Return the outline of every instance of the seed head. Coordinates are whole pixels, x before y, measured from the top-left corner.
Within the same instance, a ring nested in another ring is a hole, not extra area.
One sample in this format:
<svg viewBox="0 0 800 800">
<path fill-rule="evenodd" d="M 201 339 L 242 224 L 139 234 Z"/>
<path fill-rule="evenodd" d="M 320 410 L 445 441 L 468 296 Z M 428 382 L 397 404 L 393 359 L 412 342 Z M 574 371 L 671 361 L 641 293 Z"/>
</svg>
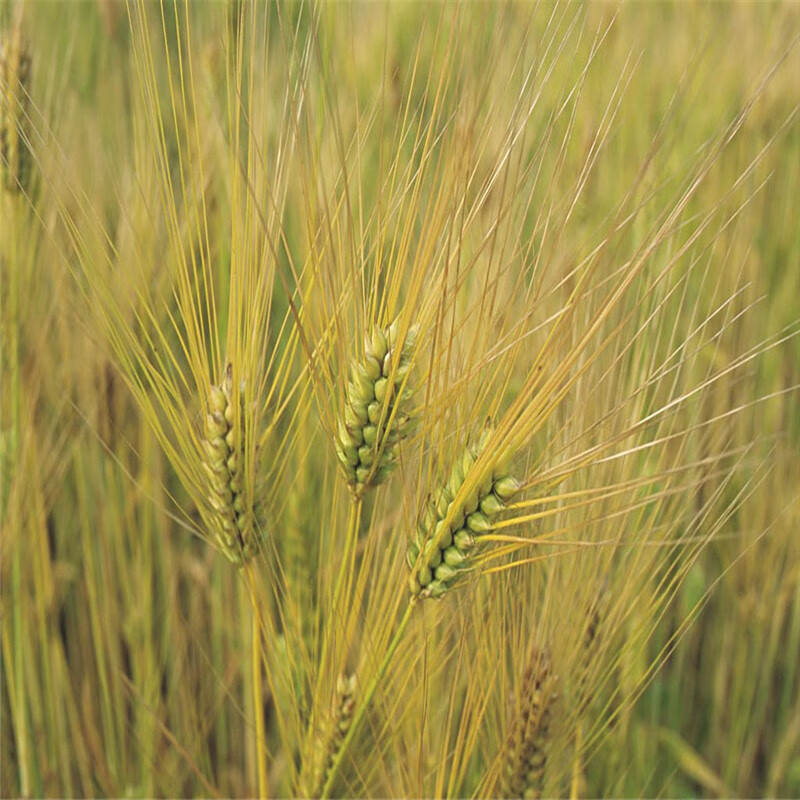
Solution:
<svg viewBox="0 0 800 800">
<path fill-rule="evenodd" d="M 410 329 L 400 346 L 398 320 L 386 328 L 374 327 L 366 339 L 363 359 L 352 360 L 344 410 L 339 422 L 336 441 L 337 455 L 347 482 L 355 495 L 361 497 L 369 489 L 384 481 L 396 464 L 397 444 L 409 427 L 409 419 L 403 408 L 410 394 L 407 384 L 417 331 L 416 325 Z"/>
<path fill-rule="evenodd" d="M 20 25 L 16 25 L 9 36 L 0 43 L 0 91 L 2 91 L 2 103 L 0 107 L 0 168 L 3 174 L 3 183 L 6 190 L 13 193 L 17 193 L 26 189 L 30 166 L 30 154 L 28 148 L 28 109 L 29 103 L 31 58 L 28 48 L 22 37 Z"/>
<path fill-rule="evenodd" d="M 507 748 L 501 785 L 502 796 L 506 798 L 523 798 L 534 800 L 542 796 L 546 771 L 549 739 L 549 730 L 554 683 L 549 660 L 546 655 L 534 650 L 529 661 L 521 684 L 520 695 L 510 724 Z"/>
<path fill-rule="evenodd" d="M 208 399 L 208 411 L 205 428 L 206 469 L 209 479 L 209 501 L 213 531 L 221 550 L 237 566 L 250 560 L 259 551 L 259 545 L 252 502 L 247 496 L 244 478 L 244 426 L 246 417 L 243 402 L 243 383 L 239 395 L 241 411 L 237 422 L 234 409 L 232 364 L 228 363 L 221 383 L 211 388 Z"/>
<path fill-rule="evenodd" d="M 333 702 L 333 706 L 325 728 L 315 740 L 313 758 L 310 771 L 301 780 L 301 796 L 312 798 L 319 797 L 352 722 L 356 702 L 355 695 L 357 687 L 356 674 L 339 676 Z"/>
<path fill-rule="evenodd" d="M 520 487 L 504 466 L 496 466 L 480 476 L 475 476 L 476 463 L 491 434 L 491 429 L 487 427 L 476 447 L 468 446 L 454 464 L 448 479 L 431 498 L 426 510 L 417 522 L 415 532 L 408 545 L 406 559 L 411 572 L 409 587 L 413 596 L 441 598 L 457 581 L 472 564 L 482 535 L 492 530 L 498 516 Z M 475 479 L 475 485 L 465 497 L 459 493 L 467 478 Z"/>
</svg>

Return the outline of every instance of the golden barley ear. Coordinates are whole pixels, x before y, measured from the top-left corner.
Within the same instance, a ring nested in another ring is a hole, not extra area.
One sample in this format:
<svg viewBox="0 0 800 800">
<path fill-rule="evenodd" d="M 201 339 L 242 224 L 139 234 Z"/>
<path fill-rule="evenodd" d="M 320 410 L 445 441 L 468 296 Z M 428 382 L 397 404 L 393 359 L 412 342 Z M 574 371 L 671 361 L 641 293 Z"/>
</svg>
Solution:
<svg viewBox="0 0 800 800">
<path fill-rule="evenodd" d="M 213 512 L 212 517 L 213 532 L 222 551 L 235 565 L 245 564 L 258 553 L 260 542 L 258 538 L 252 498 L 248 497 L 244 476 L 245 460 L 244 448 L 245 434 L 244 382 L 240 388 L 239 399 L 242 411 L 236 420 L 232 364 L 228 362 L 221 383 L 211 388 L 208 401 L 209 407 L 205 427 L 206 468 L 210 483 L 209 504 Z"/>
<path fill-rule="evenodd" d="M 3 175 L 3 184 L 6 190 L 13 193 L 18 193 L 26 190 L 29 177 L 31 157 L 28 145 L 29 118 L 28 113 L 30 90 L 31 56 L 22 34 L 21 27 L 18 23 L 0 45 L 0 90 L 2 94 L 2 104 L 0 108 L 0 165 Z"/>
<path fill-rule="evenodd" d="M 311 765 L 307 774 L 301 777 L 300 797 L 319 798 L 351 724 L 356 702 L 357 679 L 355 674 L 339 676 L 333 702 L 333 708 L 325 727 L 315 739 Z"/>
<path fill-rule="evenodd" d="M 467 446 L 460 457 L 456 459 L 448 478 L 433 495 L 427 509 L 417 522 L 415 532 L 408 544 L 406 558 L 410 571 L 409 586 L 412 596 L 441 598 L 474 563 L 481 536 L 490 531 L 506 503 L 519 491 L 520 485 L 501 461 L 481 475 L 474 474 L 481 453 L 491 437 L 492 428 L 486 427 L 477 446 Z M 475 485 L 467 496 L 460 496 L 460 491 L 468 477 Z"/>
<path fill-rule="evenodd" d="M 542 796 L 546 773 L 550 732 L 551 709 L 556 696 L 554 692 L 555 681 L 548 656 L 537 650 L 533 650 L 520 685 L 520 694 L 510 723 L 501 784 L 501 796 L 507 798 L 523 798 L 533 800 Z"/>
<path fill-rule="evenodd" d="M 351 362 L 350 375 L 343 413 L 339 421 L 336 450 L 343 473 L 354 495 L 360 497 L 386 479 L 396 464 L 398 443 L 408 429 L 410 420 L 404 409 L 410 396 L 408 381 L 418 328 L 414 326 L 410 328 L 403 342 L 399 343 L 399 325 L 397 320 L 386 328 L 374 327 L 366 339 L 364 356 Z"/>
</svg>

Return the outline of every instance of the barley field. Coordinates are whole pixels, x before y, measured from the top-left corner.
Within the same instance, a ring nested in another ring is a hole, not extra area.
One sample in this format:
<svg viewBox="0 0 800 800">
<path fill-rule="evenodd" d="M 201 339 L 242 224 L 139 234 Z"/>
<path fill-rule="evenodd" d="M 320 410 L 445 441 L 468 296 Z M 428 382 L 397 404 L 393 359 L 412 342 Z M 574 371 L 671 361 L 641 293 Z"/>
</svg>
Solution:
<svg viewBox="0 0 800 800">
<path fill-rule="evenodd" d="M 692 3 L 265 2 L 249 0 L 0 0 L 2 350 L 0 792 L 5 797 L 505 797 L 799 797 L 800 778 L 800 5 L 788 2 Z"/>
</svg>

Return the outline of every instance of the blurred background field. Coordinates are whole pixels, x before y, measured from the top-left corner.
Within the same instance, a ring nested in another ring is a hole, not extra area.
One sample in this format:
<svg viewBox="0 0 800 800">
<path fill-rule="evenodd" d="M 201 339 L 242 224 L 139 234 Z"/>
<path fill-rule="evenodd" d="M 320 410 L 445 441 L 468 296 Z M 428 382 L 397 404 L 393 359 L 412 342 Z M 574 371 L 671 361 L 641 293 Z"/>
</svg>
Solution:
<svg viewBox="0 0 800 800">
<path fill-rule="evenodd" d="M 21 14 L 32 57 L 33 127 L 43 132 L 25 202 L 4 193 L 2 224 L 3 353 L 2 398 L 2 731 L 0 787 L 3 796 L 254 796 L 256 767 L 250 676 L 250 600 L 234 569 L 192 531 L 191 503 L 120 374 L 108 344 L 86 307 L 63 227 L 88 202 L 121 256 L 136 253 L 155 287 L 169 238 L 166 223 L 155 221 L 148 241 L 136 237 L 137 225 L 158 207 L 159 184 L 141 134 L 150 125 L 137 83 L 144 74 L 125 4 L 111 0 L 19 3 L 2 0 L 0 20 L 4 37 Z M 622 89 L 619 110 L 557 252 L 566 263 L 584 257 L 612 221 L 657 136 L 660 152 L 649 167 L 637 221 L 621 235 L 620 252 L 634 249 L 683 173 L 776 66 L 735 138 L 691 201 L 689 216 L 720 200 L 758 154 L 758 162 L 737 187 L 742 211 L 699 250 L 712 266 L 687 280 L 688 296 L 743 287 L 729 314 L 749 311 L 697 360 L 709 369 L 774 334 L 782 341 L 754 358 L 746 378 L 718 382 L 703 398 L 709 418 L 766 396 L 724 429 L 728 447 L 755 447 L 760 467 L 723 487 L 736 505 L 686 574 L 673 600 L 655 620 L 646 645 L 626 650 L 624 699 L 569 789 L 585 797 L 800 797 L 800 339 L 795 334 L 800 313 L 800 5 L 793 3 L 676 3 L 588 4 L 582 8 L 494 4 L 466 8 L 474 47 L 462 45 L 457 62 L 465 86 L 505 67 L 504 35 L 527 27 L 532 55 L 548 41 L 551 13 L 583 31 L 544 89 L 555 96 L 585 62 L 598 30 L 606 31 L 584 83 L 572 133 L 560 151 L 566 176 L 580 173 L 615 90 Z M 264 141 L 275 147 L 288 127 L 283 98 L 298 64 L 292 45 L 317 30 L 315 57 L 328 68 L 309 79 L 307 102 L 322 129 L 370 131 L 360 146 L 359 203 L 371 209 L 381 197 L 378 141 L 391 142 L 415 67 L 435 73 L 449 49 L 432 36 L 439 10 L 426 4 L 298 4 L 260 5 L 269 42 L 263 95 L 276 97 L 275 111 L 264 115 Z M 195 63 L 192 110 L 200 121 L 210 230 L 220 233 L 213 255 L 226 261 L 228 196 L 227 32 L 236 3 L 208 2 L 151 17 L 152 36 L 163 52 L 190 35 Z M 325 550 L 315 544 L 314 497 L 327 496 L 337 476 L 307 397 L 298 404 L 299 430 L 287 451 L 293 475 L 278 472 L 269 503 L 274 528 L 300 531 L 275 544 L 293 594 L 268 600 L 288 603 L 303 629 L 320 625 L 312 597 L 328 584 L 302 574 L 306 560 L 324 569 Z M 283 259 L 302 262 L 307 208 L 302 182 L 290 169 L 285 179 Z M 289 348 L 281 326 L 288 305 L 276 289 L 272 325 L 276 341 Z M 679 501 L 688 509 L 717 487 L 711 478 Z M 273 774 L 291 770 L 275 738 Z M 691 304 L 684 319 L 676 305 L 674 329 L 692 331 Z M 153 88 L 166 108 L 171 93 L 166 78 Z M 512 114 L 514 97 L 499 97 L 498 108 Z M 122 269 L 112 283 L 121 294 L 128 286 Z M 319 153 L 336 151 L 333 133 Z M 458 108 L 458 85 L 445 100 Z M 157 51 L 151 74 L 163 76 Z M 299 703 L 290 693 L 270 702 Z"/>
</svg>

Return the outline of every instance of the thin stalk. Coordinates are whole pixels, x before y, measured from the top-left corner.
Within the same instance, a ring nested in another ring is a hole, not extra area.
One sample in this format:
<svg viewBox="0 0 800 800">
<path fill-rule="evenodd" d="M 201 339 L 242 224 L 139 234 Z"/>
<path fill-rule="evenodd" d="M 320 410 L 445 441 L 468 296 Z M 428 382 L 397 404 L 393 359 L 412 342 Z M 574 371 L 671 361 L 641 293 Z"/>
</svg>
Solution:
<svg viewBox="0 0 800 800">
<path fill-rule="evenodd" d="M 322 655 L 319 662 L 324 667 L 327 657 L 334 628 L 334 624 L 344 581 L 345 575 L 350 572 L 349 565 L 351 548 L 355 553 L 355 544 L 357 540 L 361 517 L 362 507 L 362 498 L 353 496 L 350 506 L 347 532 L 345 542 L 345 547 L 334 590 L 331 611 L 331 624 L 328 628 L 328 632 L 324 639 L 322 646 Z"/>
<path fill-rule="evenodd" d="M 357 540 L 361 517 L 363 502 L 363 498 L 354 496 L 350 505 L 350 509 L 347 534 L 345 542 L 345 548 L 342 561 L 337 578 L 337 582 L 334 591 L 332 612 L 334 615 L 339 601 L 343 582 L 345 575 L 351 574 L 349 563 L 351 555 L 351 549 L 354 553 Z"/>
<path fill-rule="evenodd" d="M 27 722 L 24 686 L 23 629 L 21 604 L 20 600 L 22 588 L 21 571 L 20 538 L 15 545 L 15 555 L 12 566 L 12 592 L 17 601 L 13 604 L 14 658 L 16 709 L 15 731 L 19 753 L 20 783 L 20 794 L 25 797 L 30 796 L 30 782 L 28 760 L 28 745 Z"/>
<path fill-rule="evenodd" d="M 75 457 L 76 490 L 82 550 L 85 566 L 85 581 L 88 603 L 88 621 L 99 686 L 101 728 L 108 762 L 112 775 L 118 775 L 121 762 L 117 748 L 121 740 L 116 733 L 119 714 L 115 715 L 114 710 L 120 708 L 113 698 L 109 661 L 111 649 L 108 645 L 109 630 L 113 630 L 113 619 L 109 604 L 102 601 L 107 598 L 103 588 L 102 548 L 94 535 L 95 530 L 92 524 L 92 500 L 90 487 L 97 478 L 96 470 L 90 466 L 90 456 L 77 449 Z"/>
<path fill-rule="evenodd" d="M 157 618 L 157 612 L 153 606 L 153 592 L 145 592 L 141 602 L 145 605 L 143 617 L 149 622 L 138 656 L 138 668 L 147 703 L 152 707 L 156 706 L 158 699 L 157 659 L 153 652 L 155 641 L 151 622 Z M 155 793 L 156 735 L 153 717 L 147 707 L 137 708 L 137 726 L 140 745 L 146 755 L 141 761 L 141 782 L 145 796 L 153 797 Z M 154 567 L 156 560 L 154 549 L 156 520 L 153 506 L 148 506 L 143 513 L 140 528 L 141 552 L 140 563 L 142 586 L 154 586 Z M 155 496 L 156 490 L 153 473 L 155 445 L 153 432 L 149 425 L 143 425 L 140 432 L 141 474 L 140 480 L 148 496 Z"/>
<path fill-rule="evenodd" d="M 583 725 L 582 721 L 578 723 L 575 735 L 575 753 L 572 770 L 570 793 L 570 800 L 579 800 L 582 777 L 582 765 L 581 750 L 583 734 L 582 729 Z"/>
<path fill-rule="evenodd" d="M 245 568 L 249 586 L 252 609 L 252 663 L 253 697 L 256 733 L 256 756 L 258 779 L 258 796 L 260 800 L 264 800 L 269 797 L 266 746 L 266 739 L 263 712 L 262 651 L 261 647 L 262 637 L 262 631 L 261 618 L 255 588 L 252 566 L 248 564 Z"/>
<path fill-rule="evenodd" d="M 335 631 L 335 624 L 339 602 L 345 580 L 345 576 L 351 572 L 350 568 L 351 552 L 355 553 L 359 527 L 361 518 L 363 499 L 356 495 L 351 495 L 351 499 L 343 554 L 336 580 L 330 612 L 330 624 L 322 643 L 322 651 L 319 663 L 324 670 Z M 313 732 L 312 720 L 309 720 L 307 735 L 311 736 Z"/>
<path fill-rule="evenodd" d="M 384 657 L 373 679 L 359 704 L 347 734 L 333 761 L 320 797 L 324 800 L 329 797 L 335 779 L 346 752 L 359 727 L 378 685 L 383 678 L 406 630 L 416 603 L 416 598 L 412 598 L 408 605 Z"/>
<path fill-rule="evenodd" d="M 11 399 L 11 441 L 9 461 L 12 465 L 11 474 L 20 475 L 19 453 L 20 428 L 19 309 L 19 275 L 21 266 L 19 262 L 20 220 L 16 198 L 6 194 L 7 208 L 7 219 L 11 220 L 10 251 L 8 275 L 9 282 L 8 313 L 10 325 L 9 335 Z M 25 678 L 23 658 L 22 583 L 22 532 L 18 528 L 12 565 L 12 596 L 18 599 L 13 605 L 13 615 L 16 707 L 17 714 L 15 722 L 20 768 L 20 791 L 23 796 L 30 794 L 30 781 L 28 759 L 28 739 L 24 682 Z M 3 512 L 7 517 L 11 496 L 10 488 L 6 494 L 4 485 Z M 21 525 L 21 519 L 17 514 L 17 524 Z M 8 478 L 4 474 L 3 479 L 4 484 Z"/>
</svg>

